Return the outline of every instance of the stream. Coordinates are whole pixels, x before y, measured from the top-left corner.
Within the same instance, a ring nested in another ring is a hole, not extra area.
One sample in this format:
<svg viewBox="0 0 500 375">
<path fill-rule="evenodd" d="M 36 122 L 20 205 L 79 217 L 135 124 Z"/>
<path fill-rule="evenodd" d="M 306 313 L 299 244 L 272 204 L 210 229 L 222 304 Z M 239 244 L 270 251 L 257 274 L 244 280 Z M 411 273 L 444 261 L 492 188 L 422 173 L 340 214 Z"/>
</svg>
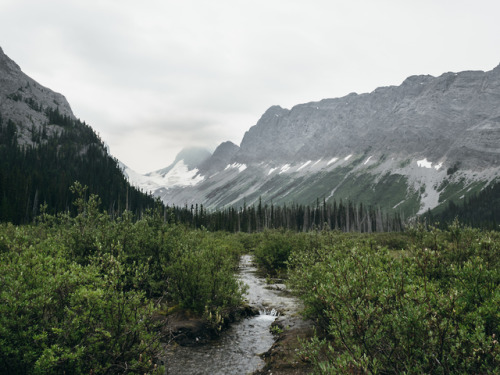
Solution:
<svg viewBox="0 0 500 375">
<path fill-rule="evenodd" d="M 239 278 L 249 287 L 245 296 L 249 305 L 255 307 L 260 311 L 260 315 L 244 319 L 233 324 L 216 339 L 207 344 L 194 347 L 186 347 L 178 346 L 167 353 L 166 360 L 166 375 L 237 374 L 250 374 L 264 366 L 264 362 L 259 355 L 269 350 L 274 342 L 274 338 L 270 330 L 271 325 L 278 315 L 288 315 L 298 311 L 298 302 L 293 298 L 278 290 L 285 287 L 281 284 L 275 284 L 271 287 L 267 285 L 265 280 L 257 276 L 252 255 L 243 255 L 240 261 Z"/>
</svg>

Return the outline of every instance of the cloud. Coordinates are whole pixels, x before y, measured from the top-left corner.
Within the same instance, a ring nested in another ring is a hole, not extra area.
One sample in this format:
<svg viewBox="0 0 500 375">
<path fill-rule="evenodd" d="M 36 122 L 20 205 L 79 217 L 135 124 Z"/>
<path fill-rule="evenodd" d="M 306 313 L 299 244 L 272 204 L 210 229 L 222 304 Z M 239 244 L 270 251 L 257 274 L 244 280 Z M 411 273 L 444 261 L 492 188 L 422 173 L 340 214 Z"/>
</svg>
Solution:
<svg viewBox="0 0 500 375">
<path fill-rule="evenodd" d="M 491 69 L 499 63 L 500 25 L 496 19 L 500 6 L 495 0 L 459 1 L 436 1 L 405 2 L 394 0 L 369 1 L 293 0 L 219 0 L 208 2 L 200 0 L 151 0 L 141 3 L 130 0 L 72 0 L 3 0 L 0 11 L 0 30 L 4 51 L 19 64 L 24 71 L 42 84 L 62 93 L 67 97 L 76 115 L 94 127 L 119 159 L 142 172 L 167 166 L 182 147 L 195 145 L 213 148 L 222 141 L 229 140 L 239 144 L 245 131 L 256 122 L 268 107 L 276 104 L 289 108 L 295 104 L 345 95 L 351 92 L 369 92 L 379 86 L 400 84 L 407 76 L 415 74 L 439 75 L 444 72 L 472 69 Z"/>
</svg>

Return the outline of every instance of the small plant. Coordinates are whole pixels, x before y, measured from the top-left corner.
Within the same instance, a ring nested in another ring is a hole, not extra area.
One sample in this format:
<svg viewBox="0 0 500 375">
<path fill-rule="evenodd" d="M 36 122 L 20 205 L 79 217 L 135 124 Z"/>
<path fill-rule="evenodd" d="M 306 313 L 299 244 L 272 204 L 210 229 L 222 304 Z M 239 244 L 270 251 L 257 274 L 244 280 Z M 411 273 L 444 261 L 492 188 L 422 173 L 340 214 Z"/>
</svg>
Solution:
<svg viewBox="0 0 500 375">
<path fill-rule="evenodd" d="M 272 324 L 270 328 L 271 333 L 275 335 L 278 335 L 283 333 L 284 331 L 285 330 L 278 325 L 274 324 Z"/>
</svg>

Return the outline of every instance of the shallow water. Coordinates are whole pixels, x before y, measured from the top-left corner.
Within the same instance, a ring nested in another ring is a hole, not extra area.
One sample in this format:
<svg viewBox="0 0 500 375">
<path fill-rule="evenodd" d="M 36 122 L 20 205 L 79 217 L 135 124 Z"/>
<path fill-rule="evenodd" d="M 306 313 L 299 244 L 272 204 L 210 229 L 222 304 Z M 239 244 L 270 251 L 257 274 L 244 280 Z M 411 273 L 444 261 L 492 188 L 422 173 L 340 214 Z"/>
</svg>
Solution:
<svg viewBox="0 0 500 375">
<path fill-rule="evenodd" d="M 169 351 L 166 356 L 166 374 L 170 375 L 221 374 L 250 374 L 263 367 L 264 362 L 259 355 L 265 352 L 272 346 L 274 339 L 269 327 L 279 314 L 289 314 L 297 309 L 297 303 L 293 298 L 284 296 L 282 292 L 270 289 L 264 280 L 256 275 L 256 269 L 252 263 L 252 255 L 243 255 L 240 264 L 239 277 L 248 287 L 246 297 L 250 306 L 257 307 L 262 314 L 235 323 L 218 338 L 205 345 L 194 347 L 183 347 L 179 346 Z"/>
</svg>

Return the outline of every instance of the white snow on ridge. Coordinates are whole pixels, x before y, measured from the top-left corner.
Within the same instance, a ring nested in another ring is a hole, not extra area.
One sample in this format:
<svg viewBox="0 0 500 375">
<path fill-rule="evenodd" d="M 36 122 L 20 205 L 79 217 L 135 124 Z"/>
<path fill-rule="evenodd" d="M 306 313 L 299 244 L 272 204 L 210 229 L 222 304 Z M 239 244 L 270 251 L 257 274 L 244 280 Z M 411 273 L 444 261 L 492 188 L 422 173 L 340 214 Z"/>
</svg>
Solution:
<svg viewBox="0 0 500 375">
<path fill-rule="evenodd" d="M 443 162 L 441 162 L 433 167 L 432 164 L 432 162 L 428 161 L 427 158 L 425 158 L 421 160 L 417 160 L 417 163 L 418 167 L 422 167 L 430 169 L 431 168 L 435 168 L 433 169 L 438 170 L 443 166 Z"/>
<path fill-rule="evenodd" d="M 369 156 L 363 164 L 364 165 L 366 165 L 370 160 L 373 156 L 374 155 L 370 156 Z"/>
<path fill-rule="evenodd" d="M 322 158 L 318 159 L 312 166 L 312 167 L 319 163 L 322 159 Z"/>
<path fill-rule="evenodd" d="M 335 157 L 331 159 L 327 164 L 328 167 L 330 164 L 335 163 L 339 158 L 337 157 Z"/>
<path fill-rule="evenodd" d="M 204 180 L 206 177 L 199 175 L 198 169 L 189 170 L 186 164 L 181 160 L 175 164 L 173 168 L 166 174 L 162 176 L 161 174 L 155 173 L 146 176 L 135 172 L 129 168 L 125 168 L 124 172 L 127 176 L 131 184 L 147 192 L 151 192 L 163 187 L 168 188 L 176 186 L 193 186 Z"/>
<path fill-rule="evenodd" d="M 401 201 L 395 205 L 394 204 L 393 209 L 397 208 L 397 207 L 406 201 L 407 200 L 403 200 Z"/>
<path fill-rule="evenodd" d="M 238 163 L 234 163 L 232 164 L 228 164 L 224 170 L 233 169 L 238 169 L 240 173 L 241 172 L 244 171 L 247 167 L 247 165 L 245 164 Z"/>
<path fill-rule="evenodd" d="M 272 174 L 275 170 L 279 169 L 277 168 L 271 168 L 268 173 L 268 175 Z"/>
<path fill-rule="evenodd" d="M 279 174 L 285 173 L 286 172 L 290 169 L 291 165 L 290 164 L 286 164 L 282 166 L 280 171 Z"/>
<path fill-rule="evenodd" d="M 432 162 L 430 162 L 426 159 L 428 158 L 425 158 L 421 160 L 417 160 L 417 163 L 418 167 L 431 168 L 432 168 Z"/>
<path fill-rule="evenodd" d="M 312 161 L 310 160 L 306 162 L 301 166 L 296 170 L 299 171 L 309 165 Z"/>
<path fill-rule="evenodd" d="M 175 164 L 173 168 L 164 176 L 158 175 L 151 175 L 151 178 L 158 182 L 163 186 L 167 187 L 180 186 L 193 186 L 200 182 L 204 180 L 204 177 L 198 174 L 198 169 L 188 170 L 188 166 L 181 160 Z"/>
<path fill-rule="evenodd" d="M 344 158 L 344 161 L 346 161 L 350 159 L 353 155 L 351 154 L 349 155 Z"/>
</svg>

